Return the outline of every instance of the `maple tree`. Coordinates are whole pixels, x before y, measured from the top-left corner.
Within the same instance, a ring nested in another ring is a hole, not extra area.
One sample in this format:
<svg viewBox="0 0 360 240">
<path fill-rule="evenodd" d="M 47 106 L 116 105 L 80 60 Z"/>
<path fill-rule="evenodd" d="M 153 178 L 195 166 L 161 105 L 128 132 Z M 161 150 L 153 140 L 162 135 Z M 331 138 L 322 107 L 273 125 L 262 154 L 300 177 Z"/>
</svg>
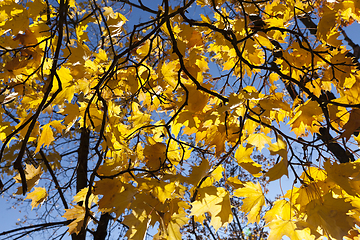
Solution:
<svg viewBox="0 0 360 240">
<path fill-rule="evenodd" d="M 260 0 L 196 0 L 147 2 L 139 0 L 98 1 L 66 0 L 1 0 L 0 5 L 0 94 L 1 108 L 0 138 L 1 194 L 30 203 L 29 207 L 40 214 L 43 222 L 3 232 L 0 236 L 16 238 L 41 231 L 66 227 L 66 232 L 59 234 L 58 239 L 70 233 L 72 239 L 105 239 L 115 223 L 120 223 L 127 239 L 143 239 L 150 227 L 157 227 L 156 239 L 198 238 L 207 232 L 215 239 L 221 235 L 243 239 L 250 238 L 239 217 L 251 228 L 255 239 L 280 239 L 284 236 L 294 239 L 316 239 L 324 236 L 330 239 L 359 239 L 360 201 L 360 164 L 358 160 L 360 101 L 360 48 L 346 33 L 346 27 L 357 23 L 360 19 L 360 0 L 354 0 Z M 287 175 L 293 186 L 275 199 L 269 197 L 269 184 L 274 182 Z"/>
</svg>

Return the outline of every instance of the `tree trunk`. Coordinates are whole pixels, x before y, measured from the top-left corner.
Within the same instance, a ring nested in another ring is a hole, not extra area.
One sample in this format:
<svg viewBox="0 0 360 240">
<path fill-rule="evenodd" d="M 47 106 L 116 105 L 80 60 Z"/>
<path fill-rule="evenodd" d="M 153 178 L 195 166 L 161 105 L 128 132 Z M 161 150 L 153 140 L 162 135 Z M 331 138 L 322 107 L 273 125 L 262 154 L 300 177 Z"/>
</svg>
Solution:
<svg viewBox="0 0 360 240">
<path fill-rule="evenodd" d="M 80 145 L 78 151 L 78 162 L 76 172 L 77 179 L 76 182 L 76 191 L 78 192 L 82 189 L 86 187 L 87 187 L 87 165 L 89 150 L 89 145 L 90 133 L 88 129 L 84 128 L 81 129 Z M 72 240 L 85 240 L 86 238 L 86 231 L 87 230 L 83 229 L 76 235 L 77 234 L 72 234 Z M 78 202 L 78 205 L 82 205 L 82 202 Z"/>
<path fill-rule="evenodd" d="M 109 221 L 111 217 L 109 213 L 104 213 L 106 214 L 101 215 L 96 232 L 94 234 L 94 240 L 105 240 L 105 238 L 107 235 L 107 229 Z"/>
</svg>

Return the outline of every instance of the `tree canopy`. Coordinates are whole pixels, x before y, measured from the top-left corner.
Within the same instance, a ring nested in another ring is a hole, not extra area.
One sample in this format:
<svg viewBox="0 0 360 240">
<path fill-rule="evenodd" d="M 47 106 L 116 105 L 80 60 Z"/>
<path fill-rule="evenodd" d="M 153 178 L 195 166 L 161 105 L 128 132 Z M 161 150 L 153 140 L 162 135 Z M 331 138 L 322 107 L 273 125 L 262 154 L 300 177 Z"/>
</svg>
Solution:
<svg viewBox="0 0 360 240">
<path fill-rule="evenodd" d="M 155 228 L 155 239 L 200 239 L 204 238 L 281 239 L 284 235 L 291 239 L 317 239 L 324 236 L 330 239 L 359 239 L 360 193 L 359 129 L 360 125 L 360 47 L 347 34 L 347 27 L 360 24 L 360 0 L 164 0 L 160 1 L 124 0 L 1 0 L 0 5 L 0 150 L 1 194 L 15 203 L 23 201 L 40 216 L 37 222 L 25 222 L 16 228 L 0 233 L 0 238 L 15 239 L 44 231 L 55 240 L 70 234 L 73 240 L 90 238 L 105 239 L 112 232 L 129 239 L 144 239 L 149 228 Z M 278 187 L 286 176 L 292 185 L 276 197 L 269 192 L 269 184 Z M 54 234 L 60 228 L 65 226 L 67 232 Z M 121 231 L 113 229 L 114 224 L 124 227 Z"/>
</svg>

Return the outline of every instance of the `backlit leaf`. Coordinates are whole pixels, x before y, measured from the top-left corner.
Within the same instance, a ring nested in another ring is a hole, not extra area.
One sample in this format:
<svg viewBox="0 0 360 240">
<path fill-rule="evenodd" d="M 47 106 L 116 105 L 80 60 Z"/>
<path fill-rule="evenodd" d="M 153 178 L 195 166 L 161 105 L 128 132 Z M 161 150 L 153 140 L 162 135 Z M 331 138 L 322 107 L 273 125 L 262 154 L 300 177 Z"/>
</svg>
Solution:
<svg viewBox="0 0 360 240">
<path fill-rule="evenodd" d="M 31 207 L 32 205 L 32 209 L 40 204 L 42 204 L 44 202 L 48 195 L 45 188 L 41 187 L 35 187 L 33 192 L 27 194 L 27 197 L 24 199 L 30 199 L 32 200 Z"/>
<path fill-rule="evenodd" d="M 261 187 L 259 183 L 255 184 L 251 182 L 247 182 L 244 187 L 239 189 L 235 190 L 234 195 L 238 197 L 243 197 L 243 204 L 241 207 L 241 211 L 242 211 L 247 214 L 248 220 L 251 223 L 259 222 L 260 218 L 260 212 L 262 208 L 265 204 L 265 198 Z"/>
<path fill-rule="evenodd" d="M 201 201 L 194 201 L 192 204 L 191 214 L 197 217 L 201 217 L 204 213 L 209 212 L 211 215 L 211 220 L 210 224 L 214 227 L 216 231 L 221 227 L 232 221 L 232 215 L 229 196 L 228 192 L 224 188 L 208 187 L 206 188 L 202 188 L 199 193 L 203 196 Z"/>
<path fill-rule="evenodd" d="M 38 141 L 37 147 L 35 151 L 36 152 L 38 152 L 43 144 L 45 145 L 43 146 L 48 146 L 55 140 L 53 136 L 53 132 L 50 126 L 52 125 L 50 123 L 43 126 L 42 129 L 41 135 Z"/>
<path fill-rule="evenodd" d="M 247 142 L 252 145 L 257 147 L 259 150 L 260 152 L 265 146 L 266 145 L 270 145 L 271 143 L 271 138 L 265 135 L 265 134 L 260 133 L 258 134 L 252 134 L 247 138 Z"/>
<path fill-rule="evenodd" d="M 42 167 L 35 168 L 34 166 L 30 164 L 26 164 L 26 166 L 25 170 L 27 187 L 28 192 L 37 184 L 43 172 L 41 168 Z M 17 183 L 21 183 L 20 173 L 14 177 L 14 178 Z M 16 193 L 14 194 L 23 194 L 23 192 L 22 187 L 18 187 L 18 189 Z"/>
</svg>

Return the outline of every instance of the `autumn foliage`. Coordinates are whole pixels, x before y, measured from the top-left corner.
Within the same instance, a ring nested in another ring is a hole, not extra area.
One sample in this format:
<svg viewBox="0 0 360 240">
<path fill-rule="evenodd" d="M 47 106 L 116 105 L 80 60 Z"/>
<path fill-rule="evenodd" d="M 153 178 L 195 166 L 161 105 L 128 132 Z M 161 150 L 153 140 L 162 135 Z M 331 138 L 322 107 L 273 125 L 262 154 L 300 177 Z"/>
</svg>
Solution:
<svg viewBox="0 0 360 240">
<path fill-rule="evenodd" d="M 1 194 L 16 202 L 18 198 L 32 204 L 28 207 L 44 215 L 41 222 L 0 233 L 5 238 L 15 238 L 40 231 L 64 227 L 74 240 L 87 238 L 105 239 L 113 224 L 120 224 L 126 231 L 121 233 L 129 239 L 144 239 L 149 229 L 155 228 L 155 239 L 209 238 L 280 239 L 285 235 L 291 239 L 360 239 L 360 163 L 358 159 L 360 118 L 360 48 L 347 34 L 347 27 L 354 27 L 360 20 L 360 0 L 354 0 L 230 0 L 139 1 L 127 0 L 83 0 L 1 0 L 0 5 L 0 138 Z M 280 182 L 290 182 L 290 188 L 279 190 Z"/>
</svg>

